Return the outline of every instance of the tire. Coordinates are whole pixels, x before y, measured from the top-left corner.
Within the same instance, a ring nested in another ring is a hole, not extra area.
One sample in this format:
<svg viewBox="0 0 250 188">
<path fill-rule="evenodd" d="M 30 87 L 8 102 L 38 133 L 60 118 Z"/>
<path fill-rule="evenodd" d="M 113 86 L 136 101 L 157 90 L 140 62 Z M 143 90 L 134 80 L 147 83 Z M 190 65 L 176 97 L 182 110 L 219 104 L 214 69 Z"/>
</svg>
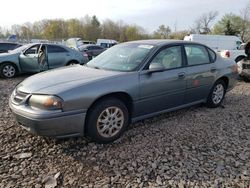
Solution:
<svg viewBox="0 0 250 188">
<path fill-rule="evenodd" d="M 76 61 L 71 61 L 67 63 L 67 66 L 78 64 L 80 64 Z"/>
<path fill-rule="evenodd" d="M 1 65 L 0 66 L 0 77 L 5 78 L 12 78 L 16 76 L 17 72 L 17 68 L 11 63 L 5 63 Z"/>
<path fill-rule="evenodd" d="M 217 80 L 213 86 L 209 94 L 207 101 L 207 103 L 206 103 L 209 108 L 215 108 L 221 105 L 222 102 L 224 98 L 226 91 L 226 85 L 224 81 L 222 80 Z"/>
<path fill-rule="evenodd" d="M 107 98 L 97 103 L 92 107 L 88 113 L 88 115 L 85 128 L 87 136 L 93 141 L 99 143 L 108 143 L 113 141 L 119 138 L 123 133 L 128 125 L 129 119 L 129 114 L 127 109 L 123 102 L 115 98 Z"/>
</svg>

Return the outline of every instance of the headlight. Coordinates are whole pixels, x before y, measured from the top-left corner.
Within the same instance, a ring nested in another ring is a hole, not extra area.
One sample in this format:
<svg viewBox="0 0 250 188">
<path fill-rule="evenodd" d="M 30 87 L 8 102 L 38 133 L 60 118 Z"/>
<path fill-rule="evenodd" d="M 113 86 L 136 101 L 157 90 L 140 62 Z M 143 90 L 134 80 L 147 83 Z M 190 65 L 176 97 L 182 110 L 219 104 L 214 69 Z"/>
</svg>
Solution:
<svg viewBox="0 0 250 188">
<path fill-rule="evenodd" d="M 41 109 L 50 110 L 55 110 L 62 109 L 63 105 L 63 100 L 60 98 L 56 96 L 46 95 L 32 95 L 29 100 L 28 104 L 29 106 Z"/>
</svg>

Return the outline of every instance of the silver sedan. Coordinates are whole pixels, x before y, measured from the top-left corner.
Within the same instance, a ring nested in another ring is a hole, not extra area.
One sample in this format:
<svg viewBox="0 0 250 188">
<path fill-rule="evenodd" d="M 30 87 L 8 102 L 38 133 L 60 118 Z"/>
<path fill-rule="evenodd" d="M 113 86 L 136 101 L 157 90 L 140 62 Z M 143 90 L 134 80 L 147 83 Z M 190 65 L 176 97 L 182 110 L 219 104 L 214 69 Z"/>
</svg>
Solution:
<svg viewBox="0 0 250 188">
<path fill-rule="evenodd" d="M 114 46 L 92 60 L 84 66 L 76 65 L 69 68 L 62 68 L 45 72 L 29 77 L 17 86 L 11 95 L 9 103 L 11 110 L 22 127 L 33 133 L 45 136 L 59 137 L 80 136 L 86 136 L 97 142 L 104 143 L 110 142 L 120 137 L 130 123 L 134 122 L 160 114 L 197 104 L 204 103 L 209 107 L 218 107 L 222 102 L 226 92 L 233 88 L 236 82 L 237 72 L 237 65 L 229 60 L 222 58 L 209 48 L 201 44 L 182 41 L 154 40 L 144 40 L 125 43 Z"/>
</svg>

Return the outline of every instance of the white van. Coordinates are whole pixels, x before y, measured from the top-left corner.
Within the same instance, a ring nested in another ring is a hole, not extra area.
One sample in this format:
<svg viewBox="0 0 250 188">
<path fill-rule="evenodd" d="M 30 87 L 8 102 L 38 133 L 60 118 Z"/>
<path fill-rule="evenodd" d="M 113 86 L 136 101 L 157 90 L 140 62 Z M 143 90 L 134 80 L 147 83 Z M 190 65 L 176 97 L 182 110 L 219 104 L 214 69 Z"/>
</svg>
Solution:
<svg viewBox="0 0 250 188">
<path fill-rule="evenodd" d="M 217 51 L 224 50 L 238 50 L 242 42 L 239 37 L 235 36 L 225 35 L 210 35 L 196 34 L 192 34 L 188 36 L 183 37 L 185 41 L 191 41 L 198 42 L 204 44 L 213 49 Z"/>
<path fill-rule="evenodd" d="M 109 48 L 119 43 L 115 40 L 111 39 L 97 39 L 97 43 L 96 44 L 103 47 L 104 48 Z"/>
</svg>

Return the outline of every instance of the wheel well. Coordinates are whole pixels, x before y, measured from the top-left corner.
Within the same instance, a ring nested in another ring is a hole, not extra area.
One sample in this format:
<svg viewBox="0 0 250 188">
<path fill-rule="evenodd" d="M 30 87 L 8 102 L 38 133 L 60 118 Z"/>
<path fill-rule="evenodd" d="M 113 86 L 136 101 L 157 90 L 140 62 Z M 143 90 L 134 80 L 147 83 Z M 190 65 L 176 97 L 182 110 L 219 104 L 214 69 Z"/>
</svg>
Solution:
<svg viewBox="0 0 250 188">
<path fill-rule="evenodd" d="M 88 109 L 87 112 L 86 116 L 85 123 L 87 123 L 88 115 L 89 112 L 92 107 L 100 101 L 105 99 L 106 98 L 115 98 L 121 100 L 127 108 L 128 109 L 129 117 L 129 123 L 131 120 L 131 116 L 133 112 L 133 101 L 131 97 L 131 96 L 124 92 L 115 92 L 113 93 L 107 94 L 103 96 L 100 97 L 94 101 Z"/>
<path fill-rule="evenodd" d="M 235 62 L 237 63 L 237 62 L 242 60 L 243 59 L 247 57 L 244 55 L 239 55 L 239 56 L 235 58 Z"/>
<path fill-rule="evenodd" d="M 228 88 L 229 80 L 226 76 L 224 76 L 218 79 L 219 80 L 223 80 L 224 81 L 226 85 L 226 90 Z"/>
<path fill-rule="evenodd" d="M 77 60 L 71 60 L 65 65 L 70 65 L 71 63 L 80 64 Z"/>
<path fill-rule="evenodd" d="M 16 73 L 19 73 L 19 69 L 17 65 L 15 63 L 6 61 L 7 62 L 2 62 L 0 65 L 0 66 L 6 64 L 12 64 L 16 69 Z"/>
</svg>

